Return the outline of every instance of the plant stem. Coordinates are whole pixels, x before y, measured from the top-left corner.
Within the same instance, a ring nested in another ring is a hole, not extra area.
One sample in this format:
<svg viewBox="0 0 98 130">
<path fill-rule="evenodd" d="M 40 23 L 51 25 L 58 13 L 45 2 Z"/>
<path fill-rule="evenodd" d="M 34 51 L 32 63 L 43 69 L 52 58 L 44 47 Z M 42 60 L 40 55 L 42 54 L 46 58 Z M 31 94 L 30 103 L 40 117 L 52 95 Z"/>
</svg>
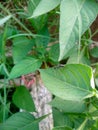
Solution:
<svg viewBox="0 0 98 130">
<path fill-rule="evenodd" d="M 2 51 L 1 49 L 2 53 L 1 51 L 2 59 L 2 61 L 5 65 L 6 61 L 5 51 L 6 39 L 7 28 L 7 24 L 6 23 L 5 29 L 2 40 Z"/>
<path fill-rule="evenodd" d="M 4 100 L 3 107 L 4 105 L 3 114 L 3 122 L 5 122 L 6 116 L 6 104 L 7 100 L 5 99 L 7 99 L 6 90 L 6 78 L 4 78 Z"/>
</svg>

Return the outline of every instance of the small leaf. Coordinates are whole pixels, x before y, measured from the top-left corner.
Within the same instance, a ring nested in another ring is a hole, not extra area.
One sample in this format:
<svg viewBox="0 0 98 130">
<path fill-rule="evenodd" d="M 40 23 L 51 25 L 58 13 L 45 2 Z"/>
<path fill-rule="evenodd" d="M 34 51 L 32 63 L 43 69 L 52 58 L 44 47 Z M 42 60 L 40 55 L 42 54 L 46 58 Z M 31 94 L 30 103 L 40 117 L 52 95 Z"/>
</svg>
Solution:
<svg viewBox="0 0 98 130">
<path fill-rule="evenodd" d="M 42 62 L 38 59 L 36 59 L 31 57 L 27 57 L 21 61 L 13 67 L 11 72 L 9 76 L 9 79 L 12 79 L 20 76 L 23 75 L 34 72 L 35 71 L 38 69 L 39 69 L 40 65 L 41 67 Z"/>
<path fill-rule="evenodd" d="M 47 0 L 49 1 L 45 0 L 41 0 L 40 2 L 34 11 L 32 16 L 30 18 L 36 17 L 40 15 L 44 14 L 52 10 L 58 6 L 60 4 L 61 0 Z"/>
<path fill-rule="evenodd" d="M 12 52 L 14 61 L 15 64 L 21 61 L 27 54 L 32 48 L 34 44 L 34 42 L 31 38 L 31 40 L 24 36 L 20 37 L 17 37 L 13 39 L 13 46 L 12 50 L 13 48 Z"/>
<path fill-rule="evenodd" d="M 84 99 L 90 97 L 94 96 L 93 90 L 92 90 L 90 82 L 91 80 L 92 75 L 92 71 L 91 68 L 85 65 L 79 64 L 69 64 L 62 68 L 55 68 L 57 69 L 51 68 L 53 69 L 40 70 L 42 78 L 43 81 L 45 85 L 50 91 L 52 93 L 58 97 L 65 100 L 79 101 Z"/>
<path fill-rule="evenodd" d="M 10 15 L 5 17 L 1 19 L 0 20 L 0 26 L 1 26 L 6 22 L 13 16 Z"/>
<path fill-rule="evenodd" d="M 34 112 L 35 111 L 35 107 L 32 97 L 26 87 L 22 86 L 21 86 L 17 87 L 17 88 L 13 95 L 13 103 L 18 107 L 25 110 L 30 112 Z"/>
<path fill-rule="evenodd" d="M 6 121 L 5 123 L 1 124 L 0 125 L 0 130 L 39 130 L 39 128 L 38 124 L 40 120 L 34 118 L 34 116 L 29 113 L 24 112 L 20 112 L 18 113 L 17 113 L 13 115 L 7 120 Z"/>
<path fill-rule="evenodd" d="M 49 27 L 45 26 L 39 31 L 38 30 L 38 35 L 43 36 L 41 37 L 36 37 L 35 39 L 36 47 L 39 48 L 39 52 L 41 48 L 44 48 L 45 51 L 45 47 L 47 47 L 48 42 L 49 44 L 50 38 L 48 28 Z"/>
<path fill-rule="evenodd" d="M 55 62 L 57 62 L 59 57 L 59 44 L 55 44 L 51 46 L 49 52 L 49 59 L 50 59 Z"/>
</svg>

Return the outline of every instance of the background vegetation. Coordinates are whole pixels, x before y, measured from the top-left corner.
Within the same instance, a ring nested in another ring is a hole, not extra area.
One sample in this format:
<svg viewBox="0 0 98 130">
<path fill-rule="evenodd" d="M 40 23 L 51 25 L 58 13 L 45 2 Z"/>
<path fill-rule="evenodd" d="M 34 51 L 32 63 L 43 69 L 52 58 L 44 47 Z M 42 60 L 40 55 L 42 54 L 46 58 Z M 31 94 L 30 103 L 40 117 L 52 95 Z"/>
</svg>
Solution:
<svg viewBox="0 0 98 130">
<path fill-rule="evenodd" d="M 53 100 L 49 103 L 53 109 L 53 113 L 54 126 L 53 130 L 98 130 L 98 64 L 98 37 L 98 20 L 96 20 L 98 13 L 98 4 L 97 0 L 75 0 L 71 1 L 67 0 L 31 0 L 27 1 L 23 0 L 6 0 L 0 2 L 0 68 L 0 130 L 40 130 L 38 125 L 41 120 L 48 116 L 48 115 L 43 116 L 39 118 L 34 118 L 36 117 L 29 112 L 36 112 L 36 108 L 33 100 L 30 94 L 28 89 L 33 83 L 35 78 L 40 75 L 44 84 L 53 95 Z M 16 79 L 21 77 L 25 83 L 24 87 L 16 83 Z M 34 77 L 28 81 L 26 78 L 27 75 L 33 73 Z M 20 112 L 20 108 L 24 110 L 23 112 Z M 92 23 L 95 21 L 97 23 Z"/>
</svg>

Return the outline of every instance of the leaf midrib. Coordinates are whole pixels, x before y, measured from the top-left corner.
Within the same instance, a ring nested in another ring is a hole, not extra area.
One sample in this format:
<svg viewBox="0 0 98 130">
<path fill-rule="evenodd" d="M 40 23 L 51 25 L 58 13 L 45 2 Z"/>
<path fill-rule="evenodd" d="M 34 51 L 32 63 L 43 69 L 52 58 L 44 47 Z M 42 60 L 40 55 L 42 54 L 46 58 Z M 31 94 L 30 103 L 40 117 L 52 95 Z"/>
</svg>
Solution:
<svg viewBox="0 0 98 130">
<path fill-rule="evenodd" d="M 79 9 L 75 19 L 74 22 L 73 26 L 69 34 L 69 37 L 67 41 L 68 43 L 69 40 L 73 29 L 77 20 L 81 10 L 86 0 L 84 0 L 81 5 L 80 9 Z M 67 46 L 65 46 L 64 51 L 66 47 Z M 74 0 L 73 1 L 74 3 Z"/>
</svg>

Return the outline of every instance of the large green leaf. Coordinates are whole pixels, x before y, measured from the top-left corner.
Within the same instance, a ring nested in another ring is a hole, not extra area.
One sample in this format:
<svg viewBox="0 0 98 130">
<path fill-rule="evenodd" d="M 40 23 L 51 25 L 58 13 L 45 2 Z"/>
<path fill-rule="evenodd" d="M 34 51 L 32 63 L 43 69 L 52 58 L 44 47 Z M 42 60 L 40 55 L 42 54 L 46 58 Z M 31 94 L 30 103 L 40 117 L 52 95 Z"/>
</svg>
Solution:
<svg viewBox="0 0 98 130">
<path fill-rule="evenodd" d="M 17 37 L 13 39 L 13 48 L 12 52 L 14 61 L 15 64 L 23 59 L 32 48 L 33 44 L 34 46 L 34 41 L 27 38 L 28 37 L 23 36 L 21 37 Z"/>
<path fill-rule="evenodd" d="M 56 7 L 60 4 L 61 0 L 47 0 L 49 1 L 45 0 L 41 0 L 40 2 L 34 11 L 32 16 L 30 18 L 38 16 L 46 13 L 50 11 Z"/>
<path fill-rule="evenodd" d="M 13 99 L 14 104 L 18 107 L 25 110 L 30 112 L 34 112 L 35 111 L 35 107 L 32 97 L 26 87 L 22 86 L 18 86 L 20 87 L 17 87 L 16 91 L 14 92 Z"/>
<path fill-rule="evenodd" d="M 6 121 L 5 123 L 0 125 L 0 130 L 39 130 L 39 128 L 38 124 L 41 119 L 35 119 L 34 116 L 29 113 L 24 112 L 21 112 L 17 113 L 13 115 L 7 120 Z"/>
<path fill-rule="evenodd" d="M 60 38 L 59 36 L 60 42 L 60 55 L 59 60 L 60 60 L 65 56 L 63 55 L 67 54 L 70 49 L 75 45 L 78 40 L 79 42 L 79 37 L 87 30 L 95 19 L 98 13 L 98 5 L 95 0 L 63 0 L 61 1 L 60 12 Z"/>
<path fill-rule="evenodd" d="M 84 101 L 78 102 L 80 101 L 76 101 L 64 100 L 61 99 L 56 97 L 56 98 L 52 100 L 49 104 L 53 106 L 51 107 L 54 107 L 65 113 L 80 113 L 86 110 L 86 103 L 85 105 Z"/>
<path fill-rule="evenodd" d="M 38 59 L 36 59 L 31 57 L 27 57 L 13 67 L 11 72 L 9 76 L 9 79 L 15 78 L 20 76 L 23 75 L 34 72 L 35 71 L 38 69 L 39 69 L 40 65 L 41 67 L 42 62 Z"/>
<path fill-rule="evenodd" d="M 90 67 L 80 64 L 69 64 L 62 68 L 55 68 L 57 69 L 51 68 L 53 69 L 40 70 L 42 78 L 43 81 L 46 86 L 52 93 L 58 97 L 60 97 L 62 99 L 66 100 L 79 101 L 89 97 L 92 97 L 94 95 L 92 91 L 91 84 L 90 86 L 90 82 L 92 75 L 92 71 Z"/>
<path fill-rule="evenodd" d="M 13 16 L 9 15 L 1 19 L 0 20 L 0 26 L 1 26 L 6 22 Z"/>
</svg>

